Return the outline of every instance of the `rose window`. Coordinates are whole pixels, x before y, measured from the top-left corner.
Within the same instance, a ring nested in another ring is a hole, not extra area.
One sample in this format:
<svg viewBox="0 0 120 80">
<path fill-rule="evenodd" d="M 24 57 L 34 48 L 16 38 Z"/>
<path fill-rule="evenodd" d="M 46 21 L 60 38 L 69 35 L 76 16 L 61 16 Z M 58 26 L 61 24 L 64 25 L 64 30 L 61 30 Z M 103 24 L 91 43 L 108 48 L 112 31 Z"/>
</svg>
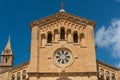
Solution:
<svg viewBox="0 0 120 80">
<path fill-rule="evenodd" d="M 68 51 L 62 50 L 60 51 L 58 51 L 55 56 L 57 62 L 61 64 L 65 64 L 68 63 L 71 57 L 70 58 L 70 53 Z"/>
</svg>

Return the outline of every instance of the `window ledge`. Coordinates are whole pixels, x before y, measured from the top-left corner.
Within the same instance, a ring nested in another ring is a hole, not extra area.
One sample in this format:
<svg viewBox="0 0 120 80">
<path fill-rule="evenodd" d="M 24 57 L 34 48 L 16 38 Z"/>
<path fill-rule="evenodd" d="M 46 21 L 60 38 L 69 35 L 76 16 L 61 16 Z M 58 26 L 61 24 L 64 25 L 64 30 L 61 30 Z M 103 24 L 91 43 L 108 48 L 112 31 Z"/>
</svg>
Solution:
<svg viewBox="0 0 120 80">
<path fill-rule="evenodd" d="M 69 44 L 73 44 L 73 42 L 66 42 Z"/>
<path fill-rule="evenodd" d="M 52 43 L 48 43 L 44 46 L 52 46 Z"/>
<path fill-rule="evenodd" d="M 57 41 L 67 41 L 69 40 L 61 39 L 59 40 Z"/>
<path fill-rule="evenodd" d="M 83 45 L 85 46 L 81 46 L 81 48 L 87 48 L 87 46 Z"/>
<path fill-rule="evenodd" d="M 80 44 L 78 43 L 74 43 L 74 46 L 80 46 Z"/>
<path fill-rule="evenodd" d="M 44 47 L 38 47 L 41 48 L 46 48 Z"/>
<path fill-rule="evenodd" d="M 60 42 L 51 42 L 54 44 L 58 44 Z"/>
</svg>

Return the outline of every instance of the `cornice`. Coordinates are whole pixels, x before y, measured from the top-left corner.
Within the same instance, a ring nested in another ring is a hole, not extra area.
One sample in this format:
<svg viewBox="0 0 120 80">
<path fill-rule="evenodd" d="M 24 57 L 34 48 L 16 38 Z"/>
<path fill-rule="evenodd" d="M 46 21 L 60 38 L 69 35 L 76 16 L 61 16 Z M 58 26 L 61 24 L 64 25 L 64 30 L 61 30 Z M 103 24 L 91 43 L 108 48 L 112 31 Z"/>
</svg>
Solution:
<svg viewBox="0 0 120 80">
<path fill-rule="evenodd" d="M 62 73 L 64 72 L 58 73 L 59 72 L 54 73 L 56 72 L 52 73 L 54 72 L 48 73 L 40 72 L 42 73 L 38 72 L 28 72 L 28 76 L 30 77 L 34 76 L 39 77 L 44 77 L 48 76 L 46 77 L 57 76 L 89 76 L 87 77 L 93 76 L 97 76 L 99 74 L 96 72 L 66 72 Z"/>
<path fill-rule="evenodd" d="M 58 21 L 62 19 L 67 20 L 73 22 L 77 24 L 84 25 L 90 25 L 94 27 L 95 27 L 95 22 L 84 18 L 82 18 L 78 16 L 76 16 L 72 14 L 65 12 L 61 12 L 57 13 L 53 15 L 46 17 L 47 18 L 42 18 L 42 19 L 31 22 L 30 26 L 31 28 L 35 26 L 39 26 L 39 27 L 44 25 L 49 24 L 53 22 Z"/>
</svg>

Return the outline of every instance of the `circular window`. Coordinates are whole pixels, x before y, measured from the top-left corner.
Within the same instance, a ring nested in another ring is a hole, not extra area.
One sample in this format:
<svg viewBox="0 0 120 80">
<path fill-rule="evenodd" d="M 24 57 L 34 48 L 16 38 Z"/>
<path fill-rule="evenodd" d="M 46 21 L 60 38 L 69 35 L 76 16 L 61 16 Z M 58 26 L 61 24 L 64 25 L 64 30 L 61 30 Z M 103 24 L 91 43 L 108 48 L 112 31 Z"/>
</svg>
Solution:
<svg viewBox="0 0 120 80">
<path fill-rule="evenodd" d="M 70 58 L 70 53 L 68 51 L 62 50 L 60 51 L 58 51 L 55 56 L 58 63 L 63 64 L 65 64 L 69 62 Z"/>
<path fill-rule="evenodd" d="M 57 49 L 54 53 L 53 58 L 54 56 L 54 62 L 56 66 L 65 68 L 65 67 L 69 66 L 72 62 L 73 58 L 72 59 L 72 54 L 70 50 L 65 48 L 59 48 L 61 49 Z"/>
</svg>

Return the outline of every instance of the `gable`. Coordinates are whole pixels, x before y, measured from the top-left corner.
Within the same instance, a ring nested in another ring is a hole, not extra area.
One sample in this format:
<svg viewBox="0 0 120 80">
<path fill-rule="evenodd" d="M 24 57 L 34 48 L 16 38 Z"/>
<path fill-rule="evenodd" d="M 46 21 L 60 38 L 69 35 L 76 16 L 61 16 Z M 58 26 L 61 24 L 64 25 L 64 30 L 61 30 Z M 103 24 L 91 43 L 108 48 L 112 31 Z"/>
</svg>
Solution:
<svg viewBox="0 0 120 80">
<path fill-rule="evenodd" d="M 79 25 L 85 25 L 83 26 L 88 25 L 95 26 L 95 22 L 87 19 L 76 16 L 69 13 L 64 12 L 60 12 L 55 14 L 42 19 L 31 22 L 30 26 L 31 28 L 35 26 L 40 26 L 38 27 L 43 26 L 44 26 L 44 25 L 52 23 L 56 21 L 62 20 L 66 20 L 72 22 L 73 22 Z"/>
</svg>

